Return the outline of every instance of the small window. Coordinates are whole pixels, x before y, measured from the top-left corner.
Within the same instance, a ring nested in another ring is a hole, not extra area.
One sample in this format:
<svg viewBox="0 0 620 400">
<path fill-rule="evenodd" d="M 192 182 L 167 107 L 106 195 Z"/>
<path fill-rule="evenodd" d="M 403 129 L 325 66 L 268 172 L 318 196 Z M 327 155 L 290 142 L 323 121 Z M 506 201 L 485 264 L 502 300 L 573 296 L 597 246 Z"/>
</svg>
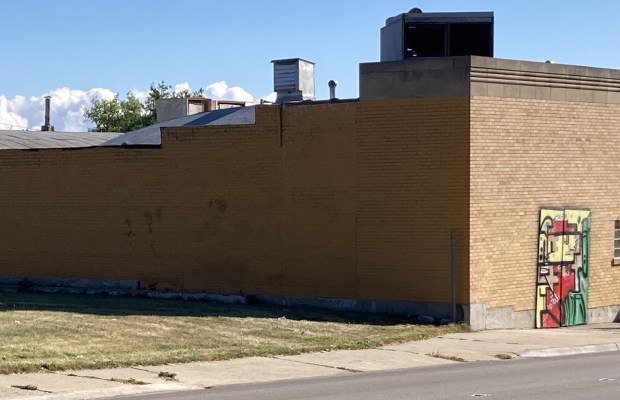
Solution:
<svg viewBox="0 0 620 400">
<path fill-rule="evenodd" d="M 616 220 L 615 222 L 614 231 L 614 258 L 616 261 L 620 261 L 620 220 Z"/>
</svg>

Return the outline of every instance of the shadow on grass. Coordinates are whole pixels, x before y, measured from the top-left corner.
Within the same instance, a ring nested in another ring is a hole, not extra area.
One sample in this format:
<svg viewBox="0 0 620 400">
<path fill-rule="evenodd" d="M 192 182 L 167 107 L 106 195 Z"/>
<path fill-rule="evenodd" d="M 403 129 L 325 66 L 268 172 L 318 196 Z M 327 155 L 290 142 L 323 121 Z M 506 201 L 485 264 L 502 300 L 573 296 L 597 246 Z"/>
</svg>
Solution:
<svg viewBox="0 0 620 400">
<path fill-rule="evenodd" d="M 101 295 L 59 294 L 31 293 L 22 292 L 18 293 L 0 293 L 0 311 L 27 310 L 68 312 L 112 316 L 143 315 L 169 316 L 206 317 L 266 318 L 284 318 L 294 320 L 380 325 L 415 324 L 421 324 L 416 317 L 408 317 L 389 314 L 371 314 L 356 312 L 337 311 L 306 307 L 287 307 L 257 304 L 230 304 L 202 301 L 163 299 L 140 297 L 117 297 Z"/>
</svg>

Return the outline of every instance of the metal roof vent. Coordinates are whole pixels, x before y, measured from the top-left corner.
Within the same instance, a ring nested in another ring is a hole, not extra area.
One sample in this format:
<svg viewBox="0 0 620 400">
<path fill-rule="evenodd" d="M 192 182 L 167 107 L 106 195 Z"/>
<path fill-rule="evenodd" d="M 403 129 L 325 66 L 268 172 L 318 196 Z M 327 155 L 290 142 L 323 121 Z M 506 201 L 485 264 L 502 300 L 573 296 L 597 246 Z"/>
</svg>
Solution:
<svg viewBox="0 0 620 400">
<path fill-rule="evenodd" d="M 328 83 L 330 95 L 330 100 L 335 100 L 336 98 L 336 87 L 338 84 L 338 82 L 334 80 L 330 80 Z"/>
<path fill-rule="evenodd" d="M 273 60 L 274 70 L 274 90 L 277 94 L 276 103 L 280 103 L 294 101 L 315 100 L 314 63 L 309 61 L 298 58 L 291 59 Z"/>
</svg>

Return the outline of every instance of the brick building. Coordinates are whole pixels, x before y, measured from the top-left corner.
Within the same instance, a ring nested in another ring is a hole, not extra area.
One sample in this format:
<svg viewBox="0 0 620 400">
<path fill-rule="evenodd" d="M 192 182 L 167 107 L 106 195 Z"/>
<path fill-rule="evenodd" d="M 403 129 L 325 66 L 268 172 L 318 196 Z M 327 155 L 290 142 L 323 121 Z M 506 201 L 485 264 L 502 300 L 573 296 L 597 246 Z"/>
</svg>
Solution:
<svg viewBox="0 0 620 400">
<path fill-rule="evenodd" d="M 448 103 L 462 101 L 464 105 L 460 128 L 451 129 L 449 143 L 440 145 L 435 163 L 427 165 L 451 174 L 455 170 L 445 165 L 459 162 L 457 169 L 467 169 L 467 177 L 456 186 L 446 185 L 444 189 L 463 190 L 468 194 L 458 204 L 466 204 L 468 218 L 464 234 L 468 236 L 467 252 L 459 253 L 469 261 L 458 274 L 467 274 L 468 296 L 464 296 L 469 304 L 469 320 L 474 328 L 554 326 L 591 321 L 610 321 L 617 318 L 620 303 L 618 262 L 620 243 L 620 205 L 613 191 L 614 184 L 620 177 L 620 160 L 616 151 L 620 138 L 620 71 L 585 67 L 505 60 L 483 57 L 458 57 L 436 60 L 367 64 L 361 66 L 361 98 L 377 101 L 394 97 L 416 101 L 441 98 L 445 103 L 439 113 L 456 112 L 459 108 Z M 561 233 L 544 226 L 545 217 L 567 224 Z M 400 123 L 411 132 L 419 130 L 416 123 L 389 118 L 391 124 Z M 441 126 L 460 120 L 447 113 Z M 426 212 L 437 209 L 437 204 L 431 204 Z"/>
<path fill-rule="evenodd" d="M 0 236 L 0 281 L 5 285 L 90 285 L 140 290 L 249 296 L 277 304 L 306 304 L 366 311 L 387 311 L 451 318 L 455 302 L 457 315 L 477 329 L 564 325 L 615 320 L 620 309 L 620 226 L 620 204 L 614 191 L 620 175 L 620 70 L 504 60 L 476 55 L 423 60 L 361 64 L 359 100 L 306 101 L 214 111 L 111 138 L 103 137 L 82 145 L 34 145 L 4 146 L 0 151 L 0 209 L 3 225 Z M 62 139 L 63 132 L 37 133 Z"/>
</svg>

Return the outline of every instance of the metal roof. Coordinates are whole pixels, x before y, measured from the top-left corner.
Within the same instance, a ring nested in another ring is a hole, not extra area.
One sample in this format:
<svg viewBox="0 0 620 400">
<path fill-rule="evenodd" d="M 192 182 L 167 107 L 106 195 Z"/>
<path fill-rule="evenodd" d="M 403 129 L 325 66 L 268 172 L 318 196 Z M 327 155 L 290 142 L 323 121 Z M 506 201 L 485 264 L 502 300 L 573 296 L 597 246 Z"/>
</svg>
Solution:
<svg viewBox="0 0 620 400">
<path fill-rule="evenodd" d="M 101 146 L 105 143 L 122 134 L 123 133 L 95 132 L 66 132 L 46 131 L 48 132 L 36 131 L 0 130 L 0 150 L 13 149 L 21 149 L 25 150 L 32 149 L 76 148 L 84 148 Z"/>
<path fill-rule="evenodd" d="M 255 106 L 237 107 L 195 114 L 178 118 L 152 125 L 127 133 L 111 139 L 102 145 L 107 146 L 112 146 L 153 145 L 161 145 L 161 133 L 160 128 L 166 127 L 195 126 L 226 125 L 246 125 L 255 123 Z"/>
<path fill-rule="evenodd" d="M 128 133 L 92 132 L 56 132 L 0 130 L 0 150 L 15 149 L 19 150 L 38 149 L 49 149 L 82 148 L 112 146 L 154 146 L 161 145 L 161 127 L 195 126 L 222 125 L 246 125 L 255 123 L 255 106 L 217 110 L 186 116 L 145 127 Z"/>
</svg>

